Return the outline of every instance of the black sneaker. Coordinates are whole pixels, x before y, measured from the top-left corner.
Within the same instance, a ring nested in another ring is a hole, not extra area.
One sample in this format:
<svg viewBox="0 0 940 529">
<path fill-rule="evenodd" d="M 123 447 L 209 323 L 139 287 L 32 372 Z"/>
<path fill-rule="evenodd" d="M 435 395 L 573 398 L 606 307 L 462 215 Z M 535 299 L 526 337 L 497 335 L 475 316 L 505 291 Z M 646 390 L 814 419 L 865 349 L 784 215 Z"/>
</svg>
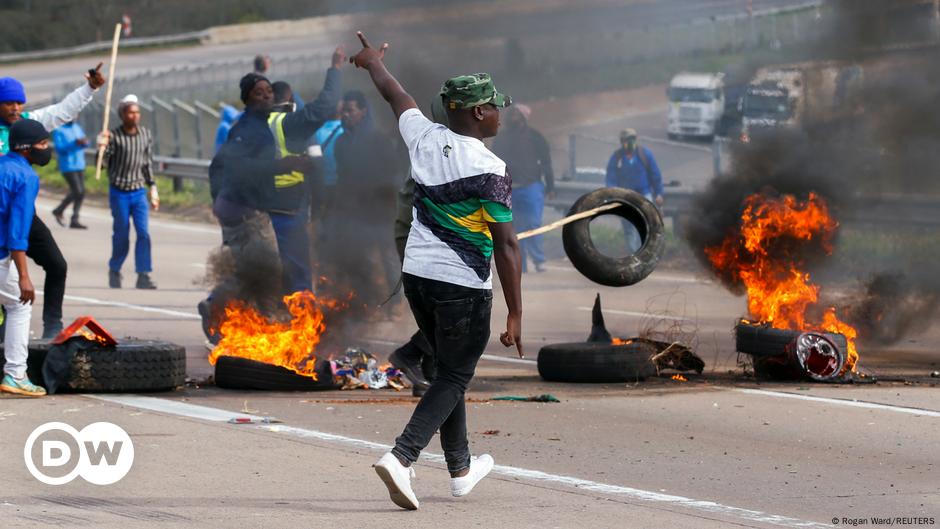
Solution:
<svg viewBox="0 0 940 529">
<path fill-rule="evenodd" d="M 69 228 L 73 229 L 86 230 L 89 228 L 87 226 L 82 224 L 78 221 L 76 220 L 72 220 L 69 226 Z"/>
<path fill-rule="evenodd" d="M 420 362 L 416 362 L 412 361 L 404 355 L 400 353 L 400 350 L 396 350 L 389 356 L 388 361 L 394 367 L 402 372 L 412 385 L 416 388 L 420 386 L 427 388 L 430 384 L 423 374 Z"/>
<path fill-rule="evenodd" d="M 66 225 L 64 217 L 63 212 L 57 210 L 53 210 L 52 213 L 53 214 L 55 219 L 60 226 L 65 227 Z"/>
<path fill-rule="evenodd" d="M 122 278 L 120 272 L 111 270 L 109 270 L 108 279 L 109 277 L 109 287 L 112 288 L 118 289 L 122 287 L 121 282 Z"/>
<path fill-rule="evenodd" d="M 139 273 L 136 284 L 136 289 L 157 289 L 157 285 L 152 281 L 148 273 Z"/>
</svg>

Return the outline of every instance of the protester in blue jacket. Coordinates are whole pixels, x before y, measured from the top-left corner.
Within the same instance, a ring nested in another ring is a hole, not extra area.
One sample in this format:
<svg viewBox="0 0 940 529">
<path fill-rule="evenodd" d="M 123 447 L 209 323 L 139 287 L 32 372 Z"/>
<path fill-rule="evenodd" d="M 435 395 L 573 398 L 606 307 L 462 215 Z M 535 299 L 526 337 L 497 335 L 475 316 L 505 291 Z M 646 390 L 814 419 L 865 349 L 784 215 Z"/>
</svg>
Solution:
<svg viewBox="0 0 940 529">
<path fill-rule="evenodd" d="M 31 313 L 31 305 L 35 298 L 35 289 L 29 276 L 26 255 L 30 231 L 34 215 L 34 206 L 39 187 L 39 177 L 31 167 L 32 164 L 42 166 L 47 165 L 51 158 L 52 151 L 49 145 L 49 134 L 39 122 L 29 119 L 19 119 L 9 128 L 9 153 L 0 157 L 0 303 L 6 311 L 6 318 L 4 334 L 4 374 L 0 387 L 0 391 L 21 395 L 38 397 L 46 394 L 45 389 L 32 383 L 26 374 Z"/>
<path fill-rule="evenodd" d="M 637 143 L 637 132 L 633 129 L 625 129 L 620 134 L 621 148 L 616 150 L 610 157 L 606 171 L 606 187 L 618 187 L 635 191 L 661 207 L 663 203 L 663 185 L 661 172 L 651 150 Z M 623 226 L 628 250 L 635 251 L 640 248 L 641 242 L 638 232 L 628 221 L 624 221 Z"/>
<path fill-rule="evenodd" d="M 81 126 L 76 121 L 71 121 L 54 130 L 52 136 L 58 159 L 59 169 L 69 186 L 69 192 L 59 205 L 52 211 L 56 220 L 61 226 L 65 226 L 64 213 L 67 207 L 71 204 L 73 209 L 69 227 L 75 229 L 88 229 L 79 220 L 80 209 L 84 198 L 85 190 L 85 148 L 89 142 Z"/>
</svg>

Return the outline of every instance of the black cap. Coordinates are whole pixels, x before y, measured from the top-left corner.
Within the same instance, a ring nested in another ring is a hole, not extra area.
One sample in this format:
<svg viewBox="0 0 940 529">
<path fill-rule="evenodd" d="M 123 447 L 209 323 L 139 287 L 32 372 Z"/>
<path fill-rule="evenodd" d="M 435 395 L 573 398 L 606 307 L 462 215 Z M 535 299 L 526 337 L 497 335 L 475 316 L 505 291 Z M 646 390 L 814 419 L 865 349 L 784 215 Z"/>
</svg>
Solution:
<svg viewBox="0 0 940 529">
<path fill-rule="evenodd" d="M 9 136 L 10 150 L 15 151 L 29 149 L 34 145 L 50 137 L 49 133 L 42 124 L 37 121 L 30 119 L 22 118 L 15 122 L 10 128 Z"/>
<path fill-rule="evenodd" d="M 247 104 L 249 94 L 256 84 L 262 81 L 271 83 L 265 76 L 255 73 L 249 73 L 242 77 L 239 84 L 240 88 L 240 96 L 243 103 Z"/>
</svg>

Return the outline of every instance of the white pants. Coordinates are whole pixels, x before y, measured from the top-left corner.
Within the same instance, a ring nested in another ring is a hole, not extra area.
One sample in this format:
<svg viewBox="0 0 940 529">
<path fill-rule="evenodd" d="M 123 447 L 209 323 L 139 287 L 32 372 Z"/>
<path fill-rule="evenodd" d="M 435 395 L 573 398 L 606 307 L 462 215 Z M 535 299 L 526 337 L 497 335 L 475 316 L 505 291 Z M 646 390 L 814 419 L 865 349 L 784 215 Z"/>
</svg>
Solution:
<svg viewBox="0 0 940 529">
<path fill-rule="evenodd" d="M 4 372 L 18 379 L 26 376 L 31 309 L 31 304 L 22 304 L 19 300 L 20 294 L 18 270 L 15 264 L 9 256 L 0 261 L 0 302 L 6 310 L 6 321 L 4 341 L 4 350 L 6 362 Z"/>
</svg>

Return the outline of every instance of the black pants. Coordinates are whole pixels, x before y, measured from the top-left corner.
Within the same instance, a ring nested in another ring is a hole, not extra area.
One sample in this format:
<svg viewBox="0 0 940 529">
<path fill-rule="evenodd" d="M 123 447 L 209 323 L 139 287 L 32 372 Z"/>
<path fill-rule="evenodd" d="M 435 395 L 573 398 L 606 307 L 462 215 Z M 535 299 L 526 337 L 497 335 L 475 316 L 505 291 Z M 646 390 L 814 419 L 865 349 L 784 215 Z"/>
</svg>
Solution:
<svg viewBox="0 0 940 529">
<path fill-rule="evenodd" d="M 73 204 L 73 211 L 71 221 L 74 223 L 78 222 L 80 209 L 85 195 L 84 171 L 76 171 L 72 172 L 63 172 L 63 176 L 68 184 L 70 191 L 58 206 L 54 209 L 55 215 L 62 215 L 70 204 Z"/>
<path fill-rule="evenodd" d="M 420 453 L 428 444 L 436 431 L 440 430 L 441 444 L 449 470 L 457 473 L 470 465 L 470 453 L 467 438 L 466 411 L 464 397 L 468 385 L 474 374 L 477 363 L 486 348 L 490 334 L 490 317 L 492 305 L 492 291 L 465 287 L 448 283 L 402 274 L 405 293 L 421 332 L 427 337 L 434 351 L 436 375 L 430 387 L 420 401 L 402 434 L 397 438 L 393 453 L 399 458 L 413 462 L 417 461 Z"/>
<path fill-rule="evenodd" d="M 45 274 L 43 302 L 43 337 L 53 337 L 62 329 L 63 301 L 65 289 L 67 270 L 67 264 L 51 232 L 38 216 L 34 215 L 28 238 L 28 247 L 26 255 L 44 270 Z"/>
</svg>

